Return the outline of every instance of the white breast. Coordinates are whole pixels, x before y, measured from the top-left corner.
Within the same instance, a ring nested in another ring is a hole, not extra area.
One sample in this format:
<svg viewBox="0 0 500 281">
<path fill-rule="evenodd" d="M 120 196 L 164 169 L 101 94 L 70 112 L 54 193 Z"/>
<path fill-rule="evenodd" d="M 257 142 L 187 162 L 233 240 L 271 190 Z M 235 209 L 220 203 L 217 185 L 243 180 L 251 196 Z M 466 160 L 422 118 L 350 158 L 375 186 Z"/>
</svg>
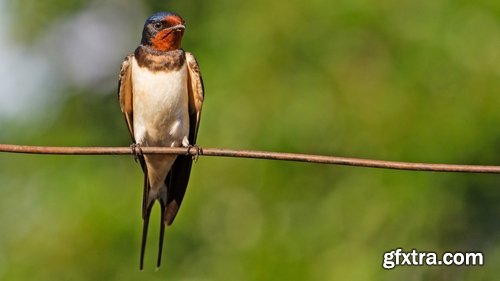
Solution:
<svg viewBox="0 0 500 281">
<path fill-rule="evenodd" d="M 146 68 L 141 68 L 134 58 L 132 66 L 133 108 L 133 122 L 134 136 L 137 143 L 149 146 L 180 146 L 183 139 L 187 137 L 189 133 L 188 99 L 187 86 L 187 67 L 185 63 L 179 70 L 166 72 L 159 71 L 154 73 Z"/>
</svg>

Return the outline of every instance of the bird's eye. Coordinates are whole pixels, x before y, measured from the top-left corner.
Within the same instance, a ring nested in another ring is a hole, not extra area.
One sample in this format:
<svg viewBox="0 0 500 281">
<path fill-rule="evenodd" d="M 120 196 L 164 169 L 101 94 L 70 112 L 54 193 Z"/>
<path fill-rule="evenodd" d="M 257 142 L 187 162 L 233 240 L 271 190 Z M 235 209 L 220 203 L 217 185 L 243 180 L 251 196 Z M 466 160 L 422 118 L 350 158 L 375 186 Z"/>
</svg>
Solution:
<svg viewBox="0 0 500 281">
<path fill-rule="evenodd" d="M 158 30 L 162 28 L 163 27 L 163 23 L 161 22 L 158 22 L 154 23 L 154 28 Z"/>
</svg>

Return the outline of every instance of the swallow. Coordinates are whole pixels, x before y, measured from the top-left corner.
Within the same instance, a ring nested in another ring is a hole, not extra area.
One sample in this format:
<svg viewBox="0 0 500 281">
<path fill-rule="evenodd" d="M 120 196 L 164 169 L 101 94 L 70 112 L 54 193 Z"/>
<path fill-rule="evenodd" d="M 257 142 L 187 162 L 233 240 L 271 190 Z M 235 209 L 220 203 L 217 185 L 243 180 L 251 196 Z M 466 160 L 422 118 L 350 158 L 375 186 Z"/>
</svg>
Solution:
<svg viewBox="0 0 500 281">
<path fill-rule="evenodd" d="M 124 59 L 120 69 L 118 92 L 120 106 L 133 142 L 132 147 L 160 146 L 165 147 L 187 147 L 195 145 L 198 131 L 202 106 L 204 98 L 204 88 L 197 61 L 192 54 L 183 50 L 181 44 L 185 29 L 185 23 L 180 15 L 169 12 L 159 12 L 151 16 L 145 21 L 140 45 Z M 145 249 L 150 215 L 154 203 L 158 200 L 161 210 L 160 230 L 157 263 L 157 268 L 161 266 L 161 262 L 165 225 L 171 225 L 175 218 L 184 196 L 188 184 L 193 158 L 189 156 L 179 155 L 145 155 L 137 153 L 137 158 L 144 174 L 144 187 L 142 205 L 143 226 L 140 259 L 140 269 L 143 269 Z"/>
</svg>

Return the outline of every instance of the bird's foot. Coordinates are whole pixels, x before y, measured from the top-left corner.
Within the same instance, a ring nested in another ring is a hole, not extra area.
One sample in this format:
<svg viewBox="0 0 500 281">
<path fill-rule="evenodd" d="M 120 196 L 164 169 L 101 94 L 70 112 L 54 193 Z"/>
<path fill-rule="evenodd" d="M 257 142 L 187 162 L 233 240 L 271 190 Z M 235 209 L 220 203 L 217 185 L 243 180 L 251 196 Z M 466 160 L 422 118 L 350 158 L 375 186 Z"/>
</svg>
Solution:
<svg viewBox="0 0 500 281">
<path fill-rule="evenodd" d="M 195 162 L 197 162 L 200 154 L 201 156 L 203 153 L 203 152 L 202 148 L 196 145 L 196 144 L 194 145 L 188 145 L 188 154 L 192 156 L 192 160 Z M 195 150 L 195 152 L 194 154 L 190 151 L 193 149 Z"/>
<path fill-rule="evenodd" d="M 131 154 L 133 155 L 135 163 L 136 162 L 137 162 L 139 158 L 139 157 L 143 155 L 143 152 L 141 147 L 140 144 L 134 143 L 130 145 L 131 150 Z"/>
</svg>

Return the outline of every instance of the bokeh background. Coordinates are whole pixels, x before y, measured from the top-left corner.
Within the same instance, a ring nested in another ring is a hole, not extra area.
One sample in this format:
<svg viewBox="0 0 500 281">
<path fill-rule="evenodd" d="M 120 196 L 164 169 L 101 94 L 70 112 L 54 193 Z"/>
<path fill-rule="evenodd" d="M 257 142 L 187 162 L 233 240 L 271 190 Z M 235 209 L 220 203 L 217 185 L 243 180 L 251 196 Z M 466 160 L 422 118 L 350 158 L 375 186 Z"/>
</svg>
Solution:
<svg viewBox="0 0 500 281">
<path fill-rule="evenodd" d="M 139 44 L 143 21 L 154 12 L 164 10 L 179 12 L 188 24 L 183 47 L 197 55 L 205 82 L 206 98 L 199 137 L 200 146 L 309 153 L 405 161 L 500 165 L 500 2 L 487 0 L 387 1 L 357 0 L 156 1 L 0 0 L 0 143 L 75 146 L 128 146 L 130 139 L 118 105 L 116 90 L 120 61 Z M 260 160 L 201 157 L 193 169 L 190 185 L 179 215 L 167 232 L 163 267 L 155 273 L 159 208 L 154 209 L 144 272 L 138 270 L 141 224 L 142 173 L 130 156 L 53 156 L 0 154 L 0 280 L 407 280 L 495 280 L 500 274 L 500 177 L 496 175 L 410 172 Z M 382 253 L 399 247 L 424 251 L 483 251 L 486 265 L 480 267 L 403 267 L 388 271 L 382 268 Z"/>
</svg>

